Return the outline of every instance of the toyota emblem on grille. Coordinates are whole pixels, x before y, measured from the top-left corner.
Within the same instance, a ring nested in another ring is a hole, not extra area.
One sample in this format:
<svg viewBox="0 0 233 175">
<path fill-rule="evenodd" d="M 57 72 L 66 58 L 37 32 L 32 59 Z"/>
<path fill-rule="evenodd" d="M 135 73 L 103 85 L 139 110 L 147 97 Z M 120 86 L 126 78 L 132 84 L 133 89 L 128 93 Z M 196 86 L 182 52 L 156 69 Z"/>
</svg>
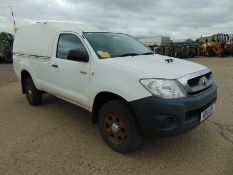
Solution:
<svg viewBox="0 0 233 175">
<path fill-rule="evenodd" d="M 199 83 L 201 85 L 206 86 L 207 85 L 208 79 L 204 76 L 200 78 Z"/>
</svg>

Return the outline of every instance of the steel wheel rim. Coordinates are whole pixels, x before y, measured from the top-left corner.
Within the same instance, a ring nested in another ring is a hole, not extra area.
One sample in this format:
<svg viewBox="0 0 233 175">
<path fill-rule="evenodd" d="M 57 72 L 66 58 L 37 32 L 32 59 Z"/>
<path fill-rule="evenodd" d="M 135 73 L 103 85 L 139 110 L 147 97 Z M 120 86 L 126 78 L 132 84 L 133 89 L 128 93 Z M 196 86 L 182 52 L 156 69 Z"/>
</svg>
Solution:
<svg viewBox="0 0 233 175">
<path fill-rule="evenodd" d="M 122 144 L 125 140 L 127 138 L 126 127 L 126 126 L 122 118 L 115 114 L 109 114 L 104 117 L 104 129 L 107 135 L 110 139 L 113 142 L 118 144 Z"/>
<path fill-rule="evenodd" d="M 32 100 L 32 91 L 29 85 L 26 86 L 27 95 L 30 100 Z"/>
</svg>

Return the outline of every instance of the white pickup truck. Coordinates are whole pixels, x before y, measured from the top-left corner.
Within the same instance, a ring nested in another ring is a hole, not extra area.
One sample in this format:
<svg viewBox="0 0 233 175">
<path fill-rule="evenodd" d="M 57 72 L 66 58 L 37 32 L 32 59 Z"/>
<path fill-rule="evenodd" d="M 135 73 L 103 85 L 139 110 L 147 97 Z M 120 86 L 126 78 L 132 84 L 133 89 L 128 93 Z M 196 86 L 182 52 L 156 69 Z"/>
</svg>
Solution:
<svg viewBox="0 0 233 175">
<path fill-rule="evenodd" d="M 40 104 L 42 100 L 42 95 L 47 92 L 65 100 L 78 105 L 92 112 L 92 122 L 98 123 L 100 132 L 107 144 L 113 149 L 122 153 L 127 153 L 138 147 L 142 141 L 144 136 L 152 136 L 156 135 L 169 136 L 174 136 L 185 132 L 193 128 L 201 123 L 213 113 L 217 96 L 217 88 L 213 80 L 212 73 L 207 67 L 191 62 L 187 61 L 155 54 L 149 49 L 141 43 L 129 35 L 119 33 L 101 32 L 93 28 L 86 28 L 80 25 L 68 23 L 51 23 L 39 23 L 20 28 L 17 32 L 14 40 L 13 57 L 14 69 L 17 76 L 21 81 L 23 94 L 26 94 L 27 99 L 30 104 L 35 106 Z"/>
</svg>

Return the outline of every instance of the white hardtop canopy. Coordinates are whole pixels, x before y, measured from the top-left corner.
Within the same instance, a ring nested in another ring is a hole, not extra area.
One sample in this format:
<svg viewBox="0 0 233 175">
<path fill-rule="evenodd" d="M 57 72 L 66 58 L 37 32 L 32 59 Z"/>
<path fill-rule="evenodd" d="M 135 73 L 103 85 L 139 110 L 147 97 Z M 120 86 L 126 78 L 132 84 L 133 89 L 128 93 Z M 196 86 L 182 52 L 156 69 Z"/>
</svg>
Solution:
<svg viewBox="0 0 233 175">
<path fill-rule="evenodd" d="M 74 23 L 56 22 L 38 22 L 38 23 L 23 27 L 19 28 L 15 36 L 13 52 L 15 53 L 13 54 L 18 54 L 34 56 L 45 57 L 51 57 L 52 52 L 52 48 L 54 40 L 58 33 L 63 32 L 78 32 L 76 33 L 85 32 L 98 32 L 98 29 L 92 27 Z"/>
<path fill-rule="evenodd" d="M 66 31 L 81 32 L 97 32 L 98 30 L 98 29 L 94 27 L 81 24 L 76 23 L 62 22 L 37 22 L 36 24 L 30 25 L 32 26 L 41 25 L 48 26 L 46 27 L 52 28 L 58 32 Z"/>
</svg>

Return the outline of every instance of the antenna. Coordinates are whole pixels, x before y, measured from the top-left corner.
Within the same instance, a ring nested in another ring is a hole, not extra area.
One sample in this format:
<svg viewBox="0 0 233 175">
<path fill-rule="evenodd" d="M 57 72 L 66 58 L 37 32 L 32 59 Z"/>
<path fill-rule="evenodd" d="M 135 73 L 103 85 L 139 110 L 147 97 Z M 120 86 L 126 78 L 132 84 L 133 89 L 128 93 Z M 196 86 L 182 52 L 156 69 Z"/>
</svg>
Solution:
<svg viewBox="0 0 233 175">
<path fill-rule="evenodd" d="M 0 8 L 10 8 L 11 12 L 11 14 L 13 22 L 14 27 L 13 30 L 15 34 L 17 30 L 16 25 L 15 19 L 14 16 L 13 7 L 11 6 L 0 6 Z"/>
<path fill-rule="evenodd" d="M 7 6 L 10 8 L 13 21 L 14 28 L 14 32 L 15 34 L 17 30 L 16 25 L 15 19 L 14 16 L 13 7 L 11 6 Z"/>
</svg>

